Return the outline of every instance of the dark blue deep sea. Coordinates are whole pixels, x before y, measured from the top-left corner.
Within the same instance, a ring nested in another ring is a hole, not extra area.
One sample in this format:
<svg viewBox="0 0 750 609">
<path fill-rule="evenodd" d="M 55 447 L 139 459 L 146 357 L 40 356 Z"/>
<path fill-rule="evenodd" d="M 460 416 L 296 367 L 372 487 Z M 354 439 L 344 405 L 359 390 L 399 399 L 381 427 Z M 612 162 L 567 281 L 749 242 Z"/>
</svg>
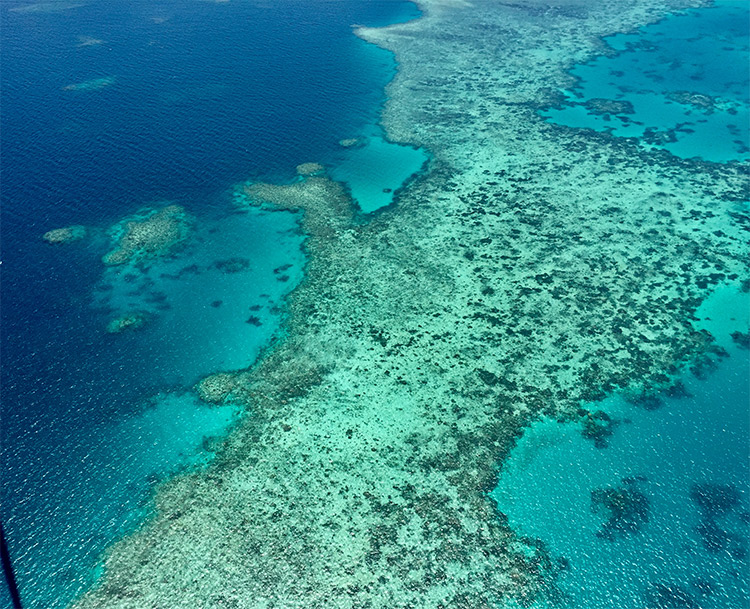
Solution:
<svg viewBox="0 0 750 609">
<path fill-rule="evenodd" d="M 7 0 L 0 7 L 2 34 L 2 438 L 3 462 L 2 515 L 26 606 L 60 609 L 96 575 L 96 558 L 105 546 L 138 522 L 153 483 L 177 468 L 209 458 L 200 449 L 207 437 L 223 434 L 237 413 L 200 406 L 187 390 L 206 373 L 248 366 L 277 333 L 284 295 L 299 282 L 304 270 L 303 240 L 294 214 L 284 212 L 238 211 L 232 204 L 233 187 L 248 179 L 292 180 L 296 165 L 307 160 L 331 164 L 341 159 L 340 139 L 376 134 L 384 87 L 396 70 L 392 55 L 354 37 L 352 24 L 377 26 L 418 17 L 415 5 L 397 0 L 250 0 L 226 2 L 139 0 L 29 3 Z M 108 249 L 107 228 L 141 209 L 163 206 L 166 201 L 183 205 L 196 219 L 197 244 L 174 259 L 158 263 L 135 282 L 100 262 Z M 103 330 L 114 313 L 135 305 L 154 314 L 143 331 L 112 335 Z M 40 239 L 47 230 L 74 224 L 86 225 L 90 239 L 54 247 Z M 246 272 L 219 276 L 215 262 L 238 259 L 253 261 Z"/>
</svg>

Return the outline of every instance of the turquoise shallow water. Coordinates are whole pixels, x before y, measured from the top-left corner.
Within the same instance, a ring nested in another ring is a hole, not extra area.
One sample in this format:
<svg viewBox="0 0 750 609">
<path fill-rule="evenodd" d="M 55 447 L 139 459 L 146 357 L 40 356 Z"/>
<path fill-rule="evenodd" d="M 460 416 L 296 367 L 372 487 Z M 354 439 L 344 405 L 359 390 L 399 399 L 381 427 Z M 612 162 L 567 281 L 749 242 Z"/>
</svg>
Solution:
<svg viewBox="0 0 750 609">
<path fill-rule="evenodd" d="M 644 147 L 664 149 L 683 158 L 697 157 L 708 161 L 723 162 L 750 159 L 750 83 L 747 66 L 748 46 L 750 31 L 750 4 L 742 0 L 718 0 L 713 7 L 688 11 L 643 28 L 638 33 L 611 36 L 605 40 L 617 53 L 611 57 L 600 57 L 588 64 L 576 66 L 570 73 L 578 79 L 577 87 L 564 92 L 566 99 L 562 107 L 545 110 L 542 114 L 552 122 L 568 126 L 609 132 L 617 136 L 638 138 Z"/>
<path fill-rule="evenodd" d="M 62 308 L 79 316 L 84 327 L 67 327 L 67 333 L 88 331 L 87 345 L 77 345 L 72 335 L 69 348 L 81 349 L 82 362 L 71 372 L 75 374 L 67 396 L 54 381 L 39 389 L 61 395 L 34 424 L 23 426 L 23 409 L 4 416 L 5 432 L 16 431 L 13 442 L 5 441 L 25 460 L 6 472 L 4 505 L 13 507 L 8 512 L 16 565 L 24 597 L 33 606 L 58 607 L 94 577 L 97 558 L 104 547 L 140 521 L 146 515 L 148 492 L 153 484 L 183 468 L 207 463 L 213 453 L 205 452 L 211 438 L 224 435 L 240 413 L 232 407 L 207 407 L 189 389 L 202 377 L 215 371 L 247 368 L 278 333 L 284 296 L 302 280 L 305 261 L 297 218 L 293 213 L 233 209 L 227 200 L 227 211 L 208 211 L 194 217 L 193 230 L 184 247 L 169 257 L 110 267 L 102 265 L 101 256 L 113 246 L 103 231 L 87 241 L 49 249 L 65 267 L 97 269 L 87 289 L 79 291 L 59 281 Z M 146 316 L 145 326 L 112 334 L 105 331 L 112 318 L 135 311 Z M 87 401 L 77 397 L 84 389 L 92 394 Z M 18 448 L 33 447 L 33 456 Z"/>
<path fill-rule="evenodd" d="M 420 171 L 429 158 L 424 150 L 389 142 L 378 130 L 373 129 L 369 135 L 363 136 L 361 144 L 347 151 L 332 168 L 331 175 L 334 179 L 345 183 L 350 189 L 352 196 L 360 210 L 365 213 L 371 213 L 388 206 L 392 204 L 398 189 L 404 185 L 410 177 Z"/>
<path fill-rule="evenodd" d="M 492 495 L 517 531 L 542 541 L 553 557 L 566 559 L 558 578 L 561 598 L 549 605 L 582 609 L 636 608 L 650 609 L 680 607 L 708 609 L 738 609 L 746 606 L 750 593 L 750 462 L 749 376 L 750 352 L 737 346 L 729 335 L 737 329 L 747 333 L 750 313 L 750 294 L 724 285 L 699 309 L 697 326 L 710 332 L 730 356 L 718 358 L 717 369 L 700 379 L 687 371 L 683 379 L 687 395 L 677 398 L 662 396 L 659 408 L 641 408 L 617 396 L 584 407 L 592 411 L 603 410 L 618 423 L 604 448 L 583 437 L 581 426 L 542 419 L 529 427 L 501 471 L 499 482 Z M 627 500 L 619 521 L 609 521 L 613 513 L 595 501 L 610 489 L 626 492 L 619 497 Z M 722 509 L 706 510 L 700 499 L 709 497 L 712 488 L 715 496 L 735 497 L 737 502 Z"/>
<path fill-rule="evenodd" d="M 93 306 L 109 319 L 132 311 L 145 312 L 148 322 L 131 337 L 127 331 L 112 337 L 118 341 L 132 339 L 131 353 L 146 349 L 142 355 L 164 372 L 163 383 L 192 383 L 215 371 L 243 369 L 253 363 L 262 348 L 268 344 L 279 326 L 282 298 L 297 285 L 303 276 L 304 256 L 301 248 L 302 240 L 296 216 L 286 212 L 271 212 L 251 208 L 200 219 L 186 246 L 173 256 L 145 264 L 137 263 L 106 268 L 94 291 Z"/>
<path fill-rule="evenodd" d="M 682 381 L 687 393 L 679 397 L 663 395 L 645 409 L 616 394 L 600 403 L 583 405 L 589 412 L 603 411 L 615 421 L 614 432 L 600 447 L 583 436 L 583 427 L 547 419 L 532 423 L 504 465 L 493 497 L 516 531 L 540 541 L 558 561 L 558 595 L 548 605 L 580 609 L 637 608 L 735 609 L 747 607 L 750 596 L 750 386 L 750 354 L 730 338 L 733 331 L 748 332 L 750 296 L 733 286 L 721 286 L 699 310 L 697 326 L 711 333 L 728 356 L 715 358 L 716 369 L 699 377 L 686 370 Z M 680 157 L 722 162 L 747 160 L 750 123 L 747 66 L 750 4 L 735 0 L 719 0 L 711 7 L 677 14 L 631 34 L 606 39 L 617 54 L 572 69 L 579 85 L 567 93 L 564 105 L 542 112 L 552 122 L 576 128 L 588 128 L 637 139 L 644 148 L 664 149 Z"/>
</svg>

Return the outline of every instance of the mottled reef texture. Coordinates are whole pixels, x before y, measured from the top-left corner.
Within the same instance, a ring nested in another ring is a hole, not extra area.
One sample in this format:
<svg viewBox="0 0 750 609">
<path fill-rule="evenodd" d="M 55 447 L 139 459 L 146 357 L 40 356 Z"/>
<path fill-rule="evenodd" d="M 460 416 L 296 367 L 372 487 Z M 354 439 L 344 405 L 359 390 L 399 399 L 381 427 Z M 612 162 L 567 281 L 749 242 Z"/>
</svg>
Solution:
<svg viewBox="0 0 750 609">
<path fill-rule="evenodd" d="M 539 594 L 552 594 L 555 567 L 542 548 L 513 534 L 486 495 L 523 424 L 540 413 L 573 419 L 582 400 L 593 400 L 616 388 L 663 385 L 676 370 L 711 350 L 711 337 L 694 329 L 688 320 L 717 282 L 748 280 L 746 235 L 750 220 L 739 204 L 748 197 L 745 168 L 682 161 L 665 154 L 645 154 L 633 142 L 544 124 L 535 111 L 554 99 L 554 89 L 571 84 L 566 68 L 606 49 L 599 37 L 657 20 L 674 8 L 699 2 L 660 0 L 461 2 L 424 0 L 422 20 L 381 30 L 360 29 L 362 37 L 395 51 L 401 70 L 390 88 L 383 121 L 393 140 L 426 146 L 434 156 L 430 170 L 401 194 L 397 206 L 367 221 L 354 213 L 343 189 L 320 174 L 288 187 L 259 184 L 248 188 L 249 199 L 302 209 L 310 259 L 307 280 L 290 296 L 286 336 L 255 368 L 202 386 L 204 398 L 244 400 L 251 414 L 229 437 L 208 470 L 181 475 L 159 487 L 152 519 L 107 552 L 105 577 L 74 606 L 91 608 L 415 608 L 475 609 L 529 601 Z"/>
<path fill-rule="evenodd" d="M 116 244 L 114 249 L 103 257 L 103 263 L 112 266 L 133 262 L 138 262 L 171 254 L 182 245 L 187 238 L 192 227 L 192 219 L 180 205 L 170 205 L 160 209 L 146 210 L 134 217 L 122 221 L 111 229 L 112 237 Z"/>
</svg>

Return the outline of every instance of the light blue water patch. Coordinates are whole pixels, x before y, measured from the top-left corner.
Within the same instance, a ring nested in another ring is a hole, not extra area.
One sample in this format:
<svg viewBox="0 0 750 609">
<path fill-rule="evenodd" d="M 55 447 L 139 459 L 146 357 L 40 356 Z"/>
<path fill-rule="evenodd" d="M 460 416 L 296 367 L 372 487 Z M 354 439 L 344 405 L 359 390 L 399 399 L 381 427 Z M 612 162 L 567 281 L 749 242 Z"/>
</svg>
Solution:
<svg viewBox="0 0 750 609">
<path fill-rule="evenodd" d="M 749 385 L 750 351 L 740 348 L 730 333 L 749 330 L 750 294 L 723 286 L 698 310 L 699 326 L 713 334 L 730 355 L 721 359 L 716 370 L 702 379 L 686 373 L 683 382 L 689 397 L 664 397 L 662 407 L 651 410 L 638 407 L 616 395 L 587 408 L 604 411 L 619 422 L 605 449 L 583 438 L 581 426 L 545 419 L 533 424 L 519 441 L 503 469 L 493 497 L 515 531 L 542 540 L 553 556 L 564 557 L 569 565 L 557 577 L 562 598 L 538 606 L 590 609 L 687 607 L 705 609 L 733 609 L 746 606 L 750 593 L 750 569 L 748 564 L 750 513 L 750 390 Z"/>
<path fill-rule="evenodd" d="M 91 374 L 94 362 L 80 368 L 77 383 L 90 389 L 88 399 L 79 391 L 48 402 L 49 415 L 24 432 L 28 439 L 14 438 L 16 450 L 6 449 L 5 462 L 24 462 L 6 477 L 7 524 L 17 540 L 25 540 L 14 555 L 23 597 L 30 608 L 61 609 L 94 578 L 94 566 L 103 548 L 140 521 L 154 482 L 181 467 L 204 465 L 213 453 L 206 451 L 205 438 L 224 435 L 238 414 L 231 406 L 214 408 L 200 402 L 189 388 L 206 374 L 250 366 L 279 330 L 283 299 L 303 277 L 304 257 L 297 216 L 287 211 L 239 210 L 198 214 L 185 247 L 168 257 L 106 268 L 98 257 L 75 258 L 71 252 L 69 260 L 97 265 L 103 275 L 91 297 L 72 300 L 96 308 L 91 340 L 99 346 L 94 352 L 112 375 L 125 375 L 126 366 L 136 366 L 137 376 L 127 379 L 135 395 L 144 396 L 133 403 Z M 145 324 L 108 335 L 108 321 L 130 312 L 144 316 Z M 82 422 L 65 414 L 90 409 L 93 403 L 97 407 Z M 86 247 L 103 251 L 100 236 Z M 34 511 L 23 509 L 31 497 L 36 502 Z M 33 454 L 25 448 L 33 443 Z M 59 248 L 61 257 L 69 251 Z"/>
<path fill-rule="evenodd" d="M 104 332 L 106 320 L 133 312 L 143 315 L 147 322 L 141 327 L 113 334 L 112 341 L 128 341 L 130 351 L 162 372 L 163 383 L 187 386 L 196 382 L 200 377 L 221 370 L 234 370 L 248 367 L 277 332 L 281 311 L 278 305 L 302 278 L 304 265 L 303 242 L 295 214 L 283 211 L 273 212 L 251 208 L 211 219 L 199 219 L 185 247 L 172 256 L 152 261 L 147 264 L 137 263 L 107 268 L 95 297 L 95 305 L 108 313 L 101 323 Z"/>
<path fill-rule="evenodd" d="M 362 212 L 371 213 L 392 204 L 395 192 L 412 176 L 420 171 L 429 158 L 428 154 L 422 149 L 390 142 L 383 137 L 379 131 L 373 130 L 372 134 L 361 138 L 357 145 L 352 146 L 332 168 L 331 175 L 335 180 L 346 183 L 349 187 L 353 198 Z"/>
<path fill-rule="evenodd" d="M 142 410 L 95 423 L 88 430 L 92 439 L 88 443 L 47 445 L 41 458 L 56 462 L 55 474 L 45 476 L 45 509 L 34 519 L 12 517 L 9 523 L 26 541 L 24 551 L 14 556 L 22 595 L 29 607 L 61 608 L 94 579 L 102 546 L 139 523 L 144 515 L 151 486 L 158 480 L 183 467 L 206 464 L 213 453 L 205 451 L 205 443 L 210 437 L 223 435 L 239 414 L 232 406 L 210 407 L 201 403 L 193 393 L 173 392 L 158 395 L 145 403 Z M 43 482 L 30 477 L 23 483 L 29 486 Z M 28 489 L 17 488 L 14 493 L 23 498 Z M 74 451 L 61 454 L 63 447 Z"/>
<path fill-rule="evenodd" d="M 618 52 L 616 56 L 599 58 L 587 64 L 576 66 L 571 72 L 579 81 L 573 90 L 565 92 L 566 100 L 562 107 L 544 110 L 543 116 L 552 122 L 572 127 L 605 131 L 621 137 L 638 137 L 646 149 L 665 149 L 680 157 L 725 162 L 750 159 L 750 81 L 747 68 L 750 30 L 750 4 L 742 0 L 718 0 L 714 6 L 680 13 L 641 29 L 638 33 L 616 35 L 606 40 Z"/>
</svg>

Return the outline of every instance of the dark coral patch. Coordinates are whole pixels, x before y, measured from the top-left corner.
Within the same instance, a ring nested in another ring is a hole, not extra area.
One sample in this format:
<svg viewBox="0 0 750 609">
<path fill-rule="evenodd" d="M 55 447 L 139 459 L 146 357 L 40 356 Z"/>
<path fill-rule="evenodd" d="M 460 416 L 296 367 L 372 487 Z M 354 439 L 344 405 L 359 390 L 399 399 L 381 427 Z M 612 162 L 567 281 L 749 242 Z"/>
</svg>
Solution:
<svg viewBox="0 0 750 609">
<path fill-rule="evenodd" d="M 614 541 L 621 537 L 638 533 L 649 520 L 650 505 L 647 497 L 635 487 L 638 480 L 629 478 L 623 480 L 621 486 L 601 489 L 596 489 L 591 492 L 591 509 L 596 514 L 604 513 L 608 518 L 596 534 L 600 538 L 610 541 Z"/>
</svg>

